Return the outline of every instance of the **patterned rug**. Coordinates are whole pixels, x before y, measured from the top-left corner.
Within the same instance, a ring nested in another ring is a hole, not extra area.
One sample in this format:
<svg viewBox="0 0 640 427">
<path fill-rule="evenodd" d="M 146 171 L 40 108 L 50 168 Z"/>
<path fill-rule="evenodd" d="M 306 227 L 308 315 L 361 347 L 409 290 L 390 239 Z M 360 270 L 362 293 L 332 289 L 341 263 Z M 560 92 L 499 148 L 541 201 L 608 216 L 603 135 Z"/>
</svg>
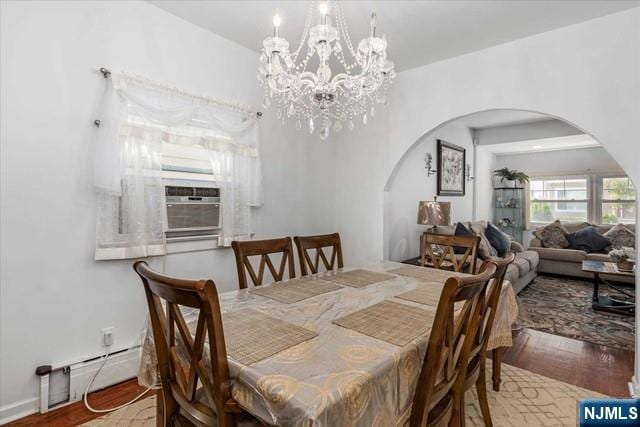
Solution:
<svg viewBox="0 0 640 427">
<path fill-rule="evenodd" d="M 595 397 L 605 397 L 600 394 L 507 365 L 503 363 L 501 392 L 493 392 L 490 383 L 490 374 L 488 384 L 489 400 L 493 424 L 497 427 L 525 426 L 529 427 L 548 426 L 576 426 L 577 402 L 580 398 Z M 117 426 L 122 427 L 155 427 L 155 396 L 143 400 L 113 413 L 94 420 L 82 425 L 93 427 Z M 466 426 L 484 426 L 478 403 L 474 391 L 470 391 L 466 397 Z"/>
<path fill-rule="evenodd" d="M 526 288 L 518 296 L 521 326 L 541 331 L 607 346 L 634 351 L 634 317 L 593 310 L 591 306 L 593 289 L 591 281 L 545 276 L 540 275 Z M 601 294 L 608 294 L 609 288 L 603 284 L 600 288 Z M 623 289 L 633 294 L 633 287 L 621 285 Z"/>
</svg>

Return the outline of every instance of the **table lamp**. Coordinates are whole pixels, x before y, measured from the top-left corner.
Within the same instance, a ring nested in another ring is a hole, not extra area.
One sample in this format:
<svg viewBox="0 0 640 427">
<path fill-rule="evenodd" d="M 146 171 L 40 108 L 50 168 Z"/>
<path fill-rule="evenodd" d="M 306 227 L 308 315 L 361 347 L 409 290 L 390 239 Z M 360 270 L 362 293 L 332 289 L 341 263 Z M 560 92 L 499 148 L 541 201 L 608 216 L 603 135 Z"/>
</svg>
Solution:
<svg viewBox="0 0 640 427">
<path fill-rule="evenodd" d="M 435 196 L 433 201 L 419 201 L 417 223 L 421 225 L 430 225 L 433 227 L 429 230 L 434 234 L 437 230 L 437 226 L 445 226 L 450 225 L 451 215 L 451 202 L 438 202 Z"/>
<path fill-rule="evenodd" d="M 421 225 L 429 225 L 433 226 L 426 232 L 437 233 L 437 226 L 443 226 L 450 225 L 450 220 L 451 202 L 438 202 L 435 196 L 433 201 L 419 201 L 417 223 Z M 425 239 L 425 233 L 420 234 L 420 264 L 425 267 L 425 249 L 424 245 Z"/>
</svg>

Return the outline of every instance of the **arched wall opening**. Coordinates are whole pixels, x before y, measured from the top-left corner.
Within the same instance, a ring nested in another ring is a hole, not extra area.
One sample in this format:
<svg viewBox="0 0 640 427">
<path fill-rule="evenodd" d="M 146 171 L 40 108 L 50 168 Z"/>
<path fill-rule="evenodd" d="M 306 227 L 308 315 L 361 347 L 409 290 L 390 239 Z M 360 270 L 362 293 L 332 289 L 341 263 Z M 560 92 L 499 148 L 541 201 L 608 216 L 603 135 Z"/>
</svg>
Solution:
<svg viewBox="0 0 640 427">
<path fill-rule="evenodd" d="M 436 139 L 444 139 L 462 146 L 467 149 L 467 163 L 471 164 L 476 178 L 467 185 L 466 201 L 461 201 L 451 197 L 441 199 L 453 202 L 452 222 L 476 219 L 492 219 L 477 216 L 477 198 L 484 185 L 484 191 L 492 191 L 493 183 L 491 179 L 480 182 L 478 178 L 478 160 L 474 154 L 473 137 L 455 124 L 478 113 L 509 110 L 539 114 L 563 122 L 597 141 L 604 152 L 609 153 L 606 136 L 596 137 L 595 133 L 564 118 L 544 112 L 511 108 L 492 108 L 455 116 L 438 124 L 422 134 L 400 155 L 388 174 L 382 190 L 382 252 L 384 259 L 397 261 L 418 255 L 419 235 L 426 227 L 417 225 L 416 221 L 418 200 L 431 200 L 437 193 L 437 179 L 435 175 L 427 177 L 424 168 L 424 154 L 431 153 L 433 157 L 433 168 L 437 170 Z M 635 188 L 636 209 L 635 222 L 637 227 L 640 208 L 638 201 L 638 190 L 637 171 L 625 169 L 623 165 L 630 165 L 627 159 L 618 159 L 620 154 L 613 141 L 611 154 L 606 154 L 633 183 Z M 400 202 L 406 204 L 406 216 L 398 222 L 394 204 L 398 202 L 397 194 L 402 194 Z M 633 394 L 637 392 L 637 376 L 640 369 L 639 355 L 635 354 L 635 377 L 631 379 L 630 388 Z M 636 272 L 636 295 L 640 290 L 638 279 L 640 272 Z M 401 182 L 408 185 L 401 191 L 395 191 Z M 413 174 L 406 171 L 406 167 L 414 168 Z M 640 320 L 636 315 L 635 324 L 639 324 Z M 406 187 L 420 187 L 417 191 Z M 466 138 L 466 142 L 459 143 L 461 138 Z M 634 333 L 637 351 L 637 334 Z"/>
<path fill-rule="evenodd" d="M 437 179 L 435 175 L 427 177 L 424 168 L 423 156 L 428 152 L 432 154 L 434 161 L 433 169 L 437 169 L 436 160 L 436 139 L 444 139 L 456 143 L 464 136 L 468 142 L 456 145 L 465 146 L 468 154 L 467 162 L 472 164 L 475 178 L 468 186 L 466 201 L 453 204 L 452 222 L 476 219 L 492 219 L 475 217 L 478 198 L 481 184 L 492 190 L 493 180 L 486 177 L 483 185 L 480 181 L 477 161 L 474 165 L 472 137 L 455 123 L 479 113 L 510 110 L 538 114 L 560 121 L 569 125 L 598 142 L 603 150 L 607 152 L 607 142 L 597 137 L 590 131 L 573 123 L 565 118 L 543 112 L 513 108 L 495 108 L 459 115 L 442 122 L 424 133 L 412 143 L 398 159 L 388 175 L 383 188 L 382 235 L 382 252 L 385 260 L 401 260 L 402 257 L 418 256 L 419 236 L 426 226 L 419 227 L 416 222 L 418 200 L 431 200 L 436 193 Z M 418 191 L 405 188 L 403 192 L 407 211 L 406 217 L 401 221 L 394 220 L 394 204 L 397 200 L 395 187 L 401 180 L 415 187 L 421 187 Z M 638 183 L 633 181 L 636 171 L 626 171 L 616 156 L 607 154 L 632 181 L 636 189 L 636 211 L 635 224 L 638 225 Z M 413 180 L 406 180 L 412 174 L 402 170 L 408 165 L 416 169 Z M 636 273 L 636 294 L 640 288 L 638 284 L 638 273 Z M 636 376 L 638 371 L 638 359 L 636 355 Z M 636 316 L 635 322 L 636 326 L 640 319 Z M 451 201 L 456 198 L 440 198 Z M 637 352 L 637 335 L 635 335 L 636 347 Z M 633 379 L 631 384 L 635 384 L 637 380 Z M 456 206 L 462 209 L 456 212 Z M 486 170 L 485 175 L 491 175 Z"/>
<path fill-rule="evenodd" d="M 491 154 L 483 150 L 483 146 L 474 145 L 472 130 L 466 125 L 479 115 L 509 113 L 539 116 L 541 120 L 553 120 L 563 123 L 598 142 L 602 151 L 606 152 L 606 146 L 588 131 L 561 117 L 543 112 L 511 108 L 497 108 L 478 111 L 454 117 L 441 123 L 425 133 L 411 144 L 393 167 L 385 183 L 383 191 L 383 259 L 398 261 L 417 256 L 419 235 L 426 227 L 416 224 L 417 205 L 419 200 L 432 200 L 437 194 L 437 175 L 426 176 L 424 157 L 429 152 L 433 158 L 433 168 L 437 169 L 436 141 L 440 139 L 456 144 L 466 149 L 466 163 L 470 165 L 474 179 L 467 181 L 464 196 L 438 197 L 452 203 L 452 222 L 476 220 L 490 220 L 492 184 L 491 171 L 486 156 Z M 631 179 L 630 175 L 610 155 L 605 153 L 606 157 Z M 511 126 L 507 121 L 497 126 Z"/>
</svg>

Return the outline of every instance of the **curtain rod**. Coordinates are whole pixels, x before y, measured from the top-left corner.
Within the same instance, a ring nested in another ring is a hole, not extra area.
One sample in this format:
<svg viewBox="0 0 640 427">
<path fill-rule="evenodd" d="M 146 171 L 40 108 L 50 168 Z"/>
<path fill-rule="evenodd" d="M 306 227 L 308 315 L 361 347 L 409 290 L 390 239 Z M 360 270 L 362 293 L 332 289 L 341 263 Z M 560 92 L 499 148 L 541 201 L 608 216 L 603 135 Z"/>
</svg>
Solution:
<svg viewBox="0 0 640 427">
<path fill-rule="evenodd" d="M 193 96 L 200 99 L 227 107 L 244 112 L 255 114 L 257 118 L 261 118 L 263 114 L 261 111 L 255 111 L 247 107 L 240 105 L 233 104 L 228 102 L 211 98 L 200 96 L 195 95 L 191 95 L 186 92 L 180 90 L 160 83 L 154 82 L 150 82 L 153 84 L 162 88 L 167 89 L 176 90 L 181 93 L 185 95 Z M 110 70 L 104 67 L 100 67 L 99 71 L 106 80 L 111 77 L 112 73 Z M 99 127 L 100 125 L 100 120 L 94 120 L 94 124 Z"/>
</svg>

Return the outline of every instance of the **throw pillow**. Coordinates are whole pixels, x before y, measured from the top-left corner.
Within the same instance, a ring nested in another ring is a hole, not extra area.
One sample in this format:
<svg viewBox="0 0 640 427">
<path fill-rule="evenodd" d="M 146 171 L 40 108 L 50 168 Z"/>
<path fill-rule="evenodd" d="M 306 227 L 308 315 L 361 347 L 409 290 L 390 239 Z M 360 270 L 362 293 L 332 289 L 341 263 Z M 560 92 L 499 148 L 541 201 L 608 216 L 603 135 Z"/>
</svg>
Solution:
<svg viewBox="0 0 640 427">
<path fill-rule="evenodd" d="M 618 224 L 603 235 L 611 241 L 611 245 L 615 248 L 627 247 L 631 247 L 635 248 L 635 241 L 636 237 L 635 233 L 622 224 Z"/>
<path fill-rule="evenodd" d="M 581 250 L 588 253 L 601 252 L 608 246 L 611 244 L 610 240 L 606 237 L 599 233 L 595 227 L 589 226 L 568 235 L 566 237 L 570 245 L 571 249 Z"/>
<path fill-rule="evenodd" d="M 478 249 L 478 255 L 480 259 L 485 260 L 489 259 L 493 257 L 497 256 L 497 252 L 491 245 L 487 238 L 484 234 L 476 233 L 476 235 L 480 237 L 480 241 Z"/>
<path fill-rule="evenodd" d="M 459 222 L 456 227 L 454 235 L 459 236 L 475 236 L 475 234 L 466 228 L 463 224 Z M 454 247 L 454 253 L 457 254 L 464 254 L 466 249 L 462 247 Z"/>
<path fill-rule="evenodd" d="M 487 223 L 487 221 L 483 221 L 482 220 L 478 221 L 470 222 L 468 224 L 469 229 L 475 233 L 484 235 L 486 231 Z"/>
<path fill-rule="evenodd" d="M 538 229 L 533 233 L 541 242 L 543 247 L 564 249 L 569 247 L 569 243 L 565 236 L 569 233 L 559 220 L 556 221 L 544 227 Z"/>
<path fill-rule="evenodd" d="M 489 222 L 486 229 L 486 234 L 487 239 L 491 245 L 496 250 L 498 257 L 504 257 L 509 250 L 511 245 L 511 240 L 509 236 L 505 233 Z"/>
<path fill-rule="evenodd" d="M 587 222 L 581 222 L 577 223 L 563 223 L 562 226 L 566 229 L 568 233 L 573 233 L 581 230 L 585 228 L 594 225 Z"/>
</svg>

